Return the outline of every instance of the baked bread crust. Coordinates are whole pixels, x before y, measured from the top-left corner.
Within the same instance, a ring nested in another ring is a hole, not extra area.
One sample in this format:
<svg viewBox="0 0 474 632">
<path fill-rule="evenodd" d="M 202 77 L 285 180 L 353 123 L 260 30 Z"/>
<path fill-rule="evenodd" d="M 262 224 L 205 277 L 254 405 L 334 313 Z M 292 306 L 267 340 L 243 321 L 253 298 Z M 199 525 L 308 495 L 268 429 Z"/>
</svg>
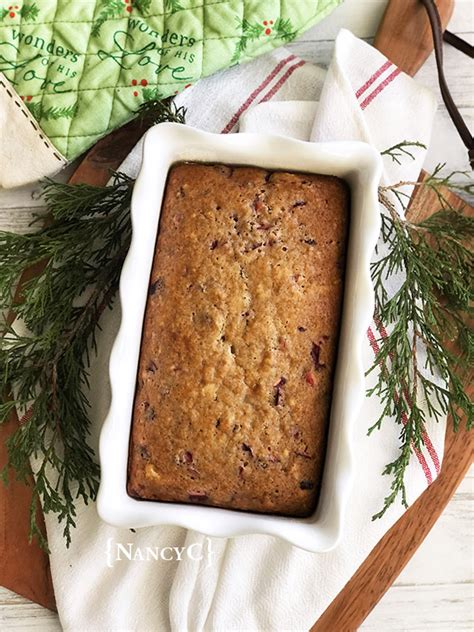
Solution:
<svg viewBox="0 0 474 632">
<path fill-rule="evenodd" d="M 184 163 L 171 168 L 166 188 L 144 322 L 130 445 L 128 493 L 136 498 L 191 503 L 296 516 L 307 516 L 315 509 L 320 489 L 339 332 L 351 195 L 345 182 L 335 177 L 270 171 L 254 168 Z"/>
</svg>

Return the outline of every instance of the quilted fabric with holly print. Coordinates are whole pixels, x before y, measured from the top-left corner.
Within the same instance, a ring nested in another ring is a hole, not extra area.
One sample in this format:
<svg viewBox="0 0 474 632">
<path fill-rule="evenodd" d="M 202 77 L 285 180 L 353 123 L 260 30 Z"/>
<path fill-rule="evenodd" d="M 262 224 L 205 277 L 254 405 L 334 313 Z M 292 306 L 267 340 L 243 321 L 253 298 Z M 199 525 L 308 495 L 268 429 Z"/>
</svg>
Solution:
<svg viewBox="0 0 474 632">
<path fill-rule="evenodd" d="M 131 119 L 141 103 L 152 98 L 162 98 L 178 93 L 201 78 L 229 66 L 246 61 L 290 41 L 328 14 L 342 0 L 39 0 L 35 2 L 16 0 L 0 5 L 0 69 L 35 120 L 46 144 L 51 143 L 58 154 L 71 161 L 102 136 Z"/>
</svg>

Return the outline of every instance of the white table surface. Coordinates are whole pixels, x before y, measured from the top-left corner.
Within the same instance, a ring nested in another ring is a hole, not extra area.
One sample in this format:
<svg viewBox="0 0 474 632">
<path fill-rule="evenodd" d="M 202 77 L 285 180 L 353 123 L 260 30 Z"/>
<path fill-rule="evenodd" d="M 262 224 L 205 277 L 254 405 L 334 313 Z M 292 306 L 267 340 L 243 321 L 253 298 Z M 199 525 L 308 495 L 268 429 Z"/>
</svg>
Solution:
<svg viewBox="0 0 474 632">
<path fill-rule="evenodd" d="M 459 488 L 440 519 L 406 568 L 360 629 L 366 632 L 414 631 L 431 632 L 451 632 L 474 629 L 474 520 L 474 467 Z M 329 63 L 335 37 L 340 27 L 349 28 L 358 36 L 370 41 L 374 35 L 386 4 L 386 0 L 347 0 L 327 20 L 309 31 L 290 46 L 293 52 L 324 67 Z M 0 631 L 7 632 L 11 630 L 51 632 L 62 629 L 55 614 L 0 587 Z M 468 170 L 467 154 L 448 117 L 444 105 L 440 105 L 435 124 L 435 130 L 425 166 L 429 170 L 441 162 L 447 162 L 450 170 Z M 474 76 L 472 60 L 445 45 L 445 70 L 455 100 L 472 131 L 474 115 Z M 39 212 L 42 203 L 37 197 L 38 186 L 31 186 L 9 191 L 0 191 L 0 229 L 27 231 L 33 211 Z M 457 0 L 454 14 L 449 26 L 450 30 L 474 43 L 474 0 Z M 439 94 L 434 61 L 431 57 L 417 76 L 419 81 Z M 65 179 L 67 171 L 60 178 Z"/>
</svg>

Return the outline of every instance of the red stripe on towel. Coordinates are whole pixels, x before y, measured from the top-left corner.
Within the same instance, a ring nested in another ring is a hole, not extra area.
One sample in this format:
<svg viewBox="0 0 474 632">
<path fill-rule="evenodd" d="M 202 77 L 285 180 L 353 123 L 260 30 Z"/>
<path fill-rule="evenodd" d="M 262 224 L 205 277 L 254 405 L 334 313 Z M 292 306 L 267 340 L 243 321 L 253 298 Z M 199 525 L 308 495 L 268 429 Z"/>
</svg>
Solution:
<svg viewBox="0 0 474 632">
<path fill-rule="evenodd" d="M 302 66 L 306 63 L 304 60 L 300 60 L 300 61 L 289 68 L 286 72 L 272 88 L 260 101 L 260 103 L 265 102 L 269 100 L 273 97 L 289 78 L 294 71 L 298 68 Z"/>
<path fill-rule="evenodd" d="M 423 424 L 422 431 L 422 435 L 423 441 L 431 458 L 437 474 L 439 474 L 440 468 L 440 462 L 435 448 L 428 434 L 424 425 Z M 389 336 L 384 326 L 378 319 L 373 319 L 380 333 L 385 340 Z M 408 405 L 411 407 L 412 405 L 411 399 L 407 390 L 405 386 L 404 391 L 404 395 Z"/>
<path fill-rule="evenodd" d="M 399 68 L 396 68 L 385 80 L 378 85 L 373 92 L 369 94 L 366 98 L 360 105 L 361 109 L 364 110 L 377 96 L 379 94 L 402 72 Z"/>
<path fill-rule="evenodd" d="M 432 475 L 428 465 L 424 456 L 420 450 L 414 446 L 413 441 L 412 444 L 413 450 L 422 468 L 426 479 L 429 486 L 433 481 Z M 375 356 L 379 353 L 380 349 L 373 332 L 370 326 L 367 331 L 367 336 Z M 402 413 L 401 417 L 403 425 L 406 425 L 408 420 L 405 413 Z M 398 395 L 394 395 L 395 402 L 397 402 L 399 397 Z M 387 367 L 381 367 L 381 370 L 387 370 Z"/>
<path fill-rule="evenodd" d="M 30 421 L 31 418 L 33 413 L 33 407 L 30 407 L 25 413 L 19 420 L 19 425 L 21 426 Z"/>
<path fill-rule="evenodd" d="M 379 77 L 387 70 L 395 64 L 388 60 L 356 91 L 355 95 L 358 100 L 360 97 L 376 80 Z"/>
<path fill-rule="evenodd" d="M 277 65 L 258 87 L 251 93 L 247 99 L 234 114 L 226 125 L 222 130 L 221 133 L 229 133 L 237 123 L 241 115 L 253 102 L 257 97 L 268 85 L 282 69 L 285 65 L 296 58 L 295 55 L 291 55 L 280 61 Z"/>
</svg>

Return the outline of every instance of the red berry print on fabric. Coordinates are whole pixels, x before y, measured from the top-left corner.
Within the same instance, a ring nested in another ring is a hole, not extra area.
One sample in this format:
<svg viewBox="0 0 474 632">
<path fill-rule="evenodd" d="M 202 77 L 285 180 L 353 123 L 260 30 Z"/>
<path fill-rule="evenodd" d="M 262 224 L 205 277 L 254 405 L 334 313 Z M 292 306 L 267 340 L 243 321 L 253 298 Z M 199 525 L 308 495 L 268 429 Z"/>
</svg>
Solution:
<svg viewBox="0 0 474 632">
<path fill-rule="evenodd" d="M 146 88 L 148 85 L 148 80 L 144 78 L 141 79 L 132 79 L 130 84 L 134 87 L 142 86 L 140 87 Z M 134 90 L 133 92 L 133 96 L 135 97 L 139 96 L 139 94 L 138 90 Z"/>
<path fill-rule="evenodd" d="M 297 31 L 294 27 L 290 19 L 284 19 L 280 17 L 274 20 L 265 20 L 252 23 L 245 19 L 240 20 L 237 27 L 241 29 L 241 35 L 239 40 L 235 45 L 235 49 L 231 61 L 231 65 L 241 61 L 247 50 L 248 44 L 262 38 L 280 39 L 284 42 L 288 42 L 292 40 L 296 37 Z"/>
<path fill-rule="evenodd" d="M 263 24 L 266 28 L 265 27 L 264 33 L 268 36 L 269 34 L 270 36 L 272 32 L 273 20 L 265 20 L 264 19 Z"/>
<path fill-rule="evenodd" d="M 101 0 L 102 9 L 92 26 L 91 34 L 94 38 L 100 35 L 102 25 L 109 20 L 123 17 L 131 14 L 134 8 L 134 0 Z M 151 0 L 144 1 L 141 0 L 136 6 L 141 16 L 146 16 Z"/>
<path fill-rule="evenodd" d="M 192 86 L 192 83 L 189 83 L 185 85 L 183 89 L 184 90 Z M 176 90 L 174 93 L 174 95 L 178 95 L 180 91 L 181 90 Z"/>
<path fill-rule="evenodd" d="M 13 19 L 20 17 L 26 21 L 36 21 L 38 15 L 40 11 L 35 2 L 30 3 L 26 3 L 21 6 L 21 5 L 14 4 L 10 5 L 6 8 L 0 7 L 0 22 L 6 18 Z"/>
</svg>

